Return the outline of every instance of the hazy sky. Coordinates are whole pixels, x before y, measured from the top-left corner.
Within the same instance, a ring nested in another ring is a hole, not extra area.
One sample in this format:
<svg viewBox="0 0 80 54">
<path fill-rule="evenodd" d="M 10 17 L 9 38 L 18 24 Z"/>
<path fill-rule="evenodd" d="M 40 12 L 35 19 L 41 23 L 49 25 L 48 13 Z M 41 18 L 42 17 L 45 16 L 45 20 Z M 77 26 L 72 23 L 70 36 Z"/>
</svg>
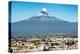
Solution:
<svg viewBox="0 0 80 54">
<path fill-rule="evenodd" d="M 15 22 L 27 19 L 31 17 L 31 16 L 35 16 L 35 15 L 39 14 L 42 9 L 43 8 L 47 8 L 48 13 L 52 16 L 54 16 L 60 19 L 61 19 L 72 22 L 76 22 L 78 17 L 78 6 L 76 5 L 62 4 L 55 4 L 43 3 L 39 3 L 27 2 L 23 2 L 15 1 L 10 4 L 12 4 L 11 7 L 11 15 L 12 13 L 11 18 L 11 22 Z"/>
</svg>

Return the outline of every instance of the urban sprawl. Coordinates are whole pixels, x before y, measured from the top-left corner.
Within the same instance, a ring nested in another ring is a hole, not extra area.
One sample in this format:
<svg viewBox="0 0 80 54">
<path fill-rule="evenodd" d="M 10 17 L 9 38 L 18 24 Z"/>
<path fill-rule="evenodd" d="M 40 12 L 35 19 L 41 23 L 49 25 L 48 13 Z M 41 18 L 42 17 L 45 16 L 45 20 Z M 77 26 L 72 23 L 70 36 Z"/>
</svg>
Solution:
<svg viewBox="0 0 80 54">
<path fill-rule="evenodd" d="M 42 35 L 38 34 L 40 35 L 35 35 L 34 37 L 34 35 L 20 36 L 11 37 L 9 44 L 9 52 L 14 53 L 21 53 L 32 52 L 45 51 L 51 51 L 62 50 L 66 50 L 77 49 L 78 47 L 78 40 L 77 36 L 72 36 L 62 35 L 64 34 L 60 35 Z"/>
</svg>

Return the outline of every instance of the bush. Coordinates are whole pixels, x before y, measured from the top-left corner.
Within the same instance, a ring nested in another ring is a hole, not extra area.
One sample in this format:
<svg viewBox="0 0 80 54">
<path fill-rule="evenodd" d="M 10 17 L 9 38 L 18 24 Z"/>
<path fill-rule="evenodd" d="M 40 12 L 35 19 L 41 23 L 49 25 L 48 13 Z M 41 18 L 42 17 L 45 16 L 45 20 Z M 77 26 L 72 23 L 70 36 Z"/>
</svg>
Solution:
<svg viewBox="0 0 80 54">
<path fill-rule="evenodd" d="M 71 40 L 64 43 L 69 46 L 70 46 L 75 44 L 75 42 Z"/>
</svg>

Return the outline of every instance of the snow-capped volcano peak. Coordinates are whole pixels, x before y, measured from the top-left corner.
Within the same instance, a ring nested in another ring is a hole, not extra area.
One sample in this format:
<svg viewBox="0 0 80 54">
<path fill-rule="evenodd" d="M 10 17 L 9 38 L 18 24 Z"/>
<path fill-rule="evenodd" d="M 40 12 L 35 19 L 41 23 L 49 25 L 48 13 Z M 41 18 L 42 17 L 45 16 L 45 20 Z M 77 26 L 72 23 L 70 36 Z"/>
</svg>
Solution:
<svg viewBox="0 0 80 54">
<path fill-rule="evenodd" d="M 39 16 L 47 16 L 48 15 L 47 10 L 46 8 L 42 8 L 42 9 L 39 14 Z"/>
<path fill-rule="evenodd" d="M 34 20 L 42 21 L 53 21 L 60 20 L 58 19 L 54 16 L 50 16 L 50 14 L 48 14 L 48 12 L 46 8 L 42 8 L 40 12 L 37 16 L 33 16 L 29 19 L 32 20 L 36 21 Z"/>
</svg>

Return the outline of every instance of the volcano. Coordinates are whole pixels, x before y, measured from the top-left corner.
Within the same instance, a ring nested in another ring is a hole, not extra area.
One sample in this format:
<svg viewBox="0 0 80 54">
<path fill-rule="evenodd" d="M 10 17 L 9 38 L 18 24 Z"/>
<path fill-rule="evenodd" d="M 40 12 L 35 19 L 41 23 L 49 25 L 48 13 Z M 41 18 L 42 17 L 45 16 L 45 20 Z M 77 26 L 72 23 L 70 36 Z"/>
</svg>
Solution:
<svg viewBox="0 0 80 54">
<path fill-rule="evenodd" d="M 11 34 L 13 34 L 18 35 L 16 34 L 20 35 L 24 35 L 24 32 L 26 34 L 30 33 L 29 34 L 34 32 L 41 33 L 46 33 L 50 32 L 57 33 L 57 32 L 64 33 L 68 33 L 77 34 L 77 29 L 78 23 L 76 22 L 70 22 L 62 20 L 54 16 L 50 16 L 46 8 L 43 8 L 38 15 L 34 16 L 32 16 L 28 19 L 17 22 L 11 23 L 10 22 L 11 26 Z"/>
</svg>

